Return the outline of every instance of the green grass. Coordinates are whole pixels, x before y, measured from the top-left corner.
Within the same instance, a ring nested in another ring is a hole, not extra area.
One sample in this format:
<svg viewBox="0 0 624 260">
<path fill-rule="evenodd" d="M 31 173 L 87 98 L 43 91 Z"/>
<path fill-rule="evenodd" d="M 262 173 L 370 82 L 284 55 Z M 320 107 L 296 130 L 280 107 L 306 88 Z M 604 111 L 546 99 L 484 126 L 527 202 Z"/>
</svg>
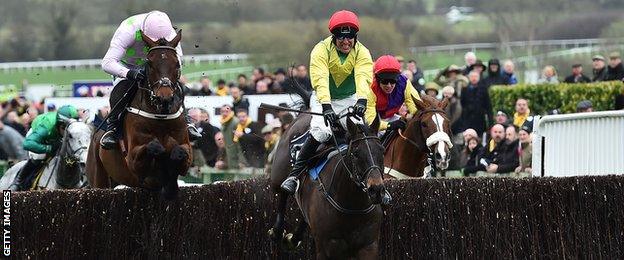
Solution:
<svg viewBox="0 0 624 260">
<path fill-rule="evenodd" d="M 26 79 L 29 84 L 51 84 L 63 87 L 71 85 L 73 81 L 82 80 L 108 80 L 112 77 L 98 68 L 89 69 L 85 68 L 81 69 L 37 69 L 29 71 L 0 71 L 0 85 L 14 85 L 21 89 L 23 79 Z M 197 65 L 191 63 L 183 65 L 182 73 L 184 74 L 220 69 L 248 66 L 248 63 L 231 63 L 215 64 L 201 63 Z"/>
</svg>

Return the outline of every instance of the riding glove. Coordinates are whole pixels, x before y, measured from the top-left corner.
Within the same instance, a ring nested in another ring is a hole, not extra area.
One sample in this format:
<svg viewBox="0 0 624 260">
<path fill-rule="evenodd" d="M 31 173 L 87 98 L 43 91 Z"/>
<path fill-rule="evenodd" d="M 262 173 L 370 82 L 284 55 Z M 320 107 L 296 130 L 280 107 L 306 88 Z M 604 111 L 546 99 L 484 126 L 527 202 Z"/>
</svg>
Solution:
<svg viewBox="0 0 624 260">
<path fill-rule="evenodd" d="M 334 126 L 334 123 L 338 120 L 338 116 L 337 115 L 334 111 L 331 105 L 332 104 L 322 104 L 323 111 L 323 115 L 326 126 L 330 127 Z"/>
<path fill-rule="evenodd" d="M 126 77 L 128 79 L 139 81 L 145 79 L 145 73 L 143 69 L 131 69 L 127 72 Z"/>
<path fill-rule="evenodd" d="M 355 105 L 354 106 L 354 114 L 358 117 L 363 118 L 366 109 L 367 103 L 367 99 L 358 99 Z"/>
<path fill-rule="evenodd" d="M 388 128 L 390 130 L 405 129 L 406 125 L 406 123 L 402 120 L 397 120 L 390 122 Z"/>
</svg>

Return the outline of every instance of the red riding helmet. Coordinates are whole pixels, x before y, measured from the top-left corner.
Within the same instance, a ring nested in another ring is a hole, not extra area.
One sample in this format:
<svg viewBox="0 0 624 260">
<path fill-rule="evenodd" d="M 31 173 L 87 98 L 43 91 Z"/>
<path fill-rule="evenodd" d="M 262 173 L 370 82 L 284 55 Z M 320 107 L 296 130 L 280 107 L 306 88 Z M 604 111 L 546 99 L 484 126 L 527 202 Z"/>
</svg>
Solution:
<svg viewBox="0 0 624 260">
<path fill-rule="evenodd" d="M 397 59 L 394 56 L 390 55 L 385 55 L 380 57 L 375 61 L 374 68 L 374 74 L 383 73 L 401 73 L 401 65 Z"/>
<path fill-rule="evenodd" d="M 345 10 L 341 10 L 334 13 L 330 18 L 328 27 L 330 32 L 333 32 L 334 29 L 344 26 L 347 26 L 353 28 L 357 31 L 359 31 L 359 22 L 358 18 L 356 14 L 350 11 Z"/>
</svg>

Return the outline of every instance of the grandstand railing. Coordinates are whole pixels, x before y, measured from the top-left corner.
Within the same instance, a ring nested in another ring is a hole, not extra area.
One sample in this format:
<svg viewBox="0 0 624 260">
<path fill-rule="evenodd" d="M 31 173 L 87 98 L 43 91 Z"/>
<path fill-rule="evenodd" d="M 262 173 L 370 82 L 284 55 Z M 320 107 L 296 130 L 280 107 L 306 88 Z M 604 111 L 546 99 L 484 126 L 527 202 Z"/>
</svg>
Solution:
<svg viewBox="0 0 624 260">
<path fill-rule="evenodd" d="M 50 69 L 57 68 L 64 69 L 87 68 L 97 68 L 101 66 L 101 59 L 83 59 L 79 60 L 65 60 L 43 61 L 21 62 L 8 62 L 0 63 L 0 70 L 22 70 L 45 69 Z M 183 60 L 183 64 L 197 64 L 205 62 L 210 63 L 241 62 L 248 59 L 248 54 L 233 53 L 231 54 L 222 54 L 184 55 Z"/>
<path fill-rule="evenodd" d="M 534 122 L 534 128 L 532 164 L 533 176 L 566 176 L 591 175 L 624 174 L 624 111 L 620 110 L 559 115 L 550 115 L 542 117 L 536 116 Z"/>
</svg>

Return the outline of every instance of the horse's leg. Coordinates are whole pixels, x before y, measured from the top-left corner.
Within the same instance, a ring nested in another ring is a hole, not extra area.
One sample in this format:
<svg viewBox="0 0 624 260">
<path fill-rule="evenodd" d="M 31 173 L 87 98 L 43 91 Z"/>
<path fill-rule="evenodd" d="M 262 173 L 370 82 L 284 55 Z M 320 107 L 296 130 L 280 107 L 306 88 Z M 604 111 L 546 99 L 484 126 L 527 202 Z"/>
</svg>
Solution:
<svg viewBox="0 0 624 260">
<path fill-rule="evenodd" d="M 299 247 L 301 243 L 303 235 L 307 229 L 308 225 L 304 218 L 301 218 L 298 223 L 298 224 L 297 228 L 294 233 L 289 234 L 285 237 L 287 245 L 290 249 L 295 249 Z"/>
<path fill-rule="evenodd" d="M 357 259 L 378 259 L 379 255 L 378 250 L 379 250 L 377 241 L 365 247 L 360 249 L 357 253 Z"/>
<path fill-rule="evenodd" d="M 273 226 L 269 231 L 269 235 L 274 242 L 280 242 L 284 235 L 284 218 L 287 201 L 288 196 L 280 191 L 278 194 L 278 202 L 277 213 L 275 222 Z"/>
<path fill-rule="evenodd" d="M 151 169 L 154 162 L 158 162 L 165 153 L 165 148 L 157 139 L 153 139 L 152 141 L 146 144 L 133 147 L 128 154 L 128 167 L 130 171 L 135 173 L 140 176 L 136 176 L 132 174 L 127 174 L 131 176 L 124 176 L 129 179 L 120 182 L 127 184 L 131 183 L 131 186 L 140 186 L 142 181 L 141 180 L 145 174 L 144 171 Z M 163 159 L 162 162 L 166 162 Z"/>
<path fill-rule="evenodd" d="M 176 197 L 178 192 L 179 188 L 177 184 L 177 179 L 178 175 L 183 175 L 182 172 L 188 171 L 189 165 L 190 151 L 187 149 L 188 145 L 175 145 L 172 149 L 170 155 L 169 160 L 163 181 L 163 186 L 161 190 L 162 195 L 167 199 L 172 199 Z"/>
</svg>

